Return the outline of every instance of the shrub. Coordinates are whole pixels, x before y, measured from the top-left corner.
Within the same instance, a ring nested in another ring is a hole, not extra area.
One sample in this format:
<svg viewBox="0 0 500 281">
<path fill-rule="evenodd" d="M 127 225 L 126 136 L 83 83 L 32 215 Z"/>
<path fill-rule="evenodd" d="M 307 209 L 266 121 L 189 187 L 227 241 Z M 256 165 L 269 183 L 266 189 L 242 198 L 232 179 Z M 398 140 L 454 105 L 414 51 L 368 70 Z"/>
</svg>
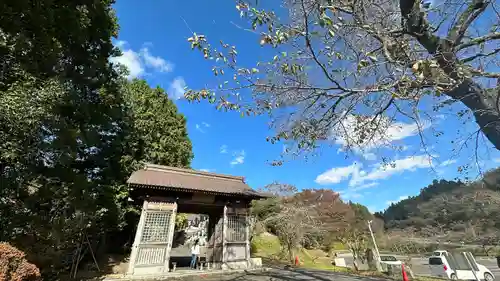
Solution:
<svg viewBox="0 0 500 281">
<path fill-rule="evenodd" d="M 32 281 L 41 280 L 40 272 L 38 268 L 34 265 L 28 262 L 25 257 L 26 255 L 21 251 L 7 243 L 0 242 L 0 281 Z"/>
</svg>

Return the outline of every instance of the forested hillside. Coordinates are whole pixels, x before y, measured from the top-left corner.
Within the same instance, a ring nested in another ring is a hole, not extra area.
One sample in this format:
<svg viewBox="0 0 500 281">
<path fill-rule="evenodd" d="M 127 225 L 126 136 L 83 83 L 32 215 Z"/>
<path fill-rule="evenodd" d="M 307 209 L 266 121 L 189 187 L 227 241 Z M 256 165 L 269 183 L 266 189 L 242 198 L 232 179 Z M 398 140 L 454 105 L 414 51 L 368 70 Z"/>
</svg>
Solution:
<svg viewBox="0 0 500 281">
<path fill-rule="evenodd" d="M 467 243 L 487 243 L 493 239 L 497 239 L 500 233 L 500 168 L 485 173 L 483 178 L 471 183 L 466 183 L 459 181 L 435 180 L 428 186 L 422 189 L 419 195 L 401 201 L 392 205 L 379 216 L 383 216 L 387 230 L 391 232 L 402 232 L 422 238 L 430 237 L 443 241 L 463 241 Z"/>
</svg>

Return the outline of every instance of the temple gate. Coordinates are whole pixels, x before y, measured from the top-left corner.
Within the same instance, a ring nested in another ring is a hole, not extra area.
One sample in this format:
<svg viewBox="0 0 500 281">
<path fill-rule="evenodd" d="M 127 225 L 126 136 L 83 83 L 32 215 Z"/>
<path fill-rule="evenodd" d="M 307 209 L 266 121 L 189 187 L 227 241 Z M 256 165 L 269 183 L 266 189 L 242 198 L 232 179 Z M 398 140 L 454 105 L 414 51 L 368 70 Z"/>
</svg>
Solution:
<svg viewBox="0 0 500 281">
<path fill-rule="evenodd" d="M 136 204 L 142 204 L 142 209 L 129 262 L 128 275 L 162 275 L 167 273 L 171 270 L 170 256 L 175 224 L 176 213 L 193 213 L 209 215 L 208 238 L 206 250 L 206 262 L 209 267 L 217 269 L 248 268 L 250 264 L 250 258 L 249 207 L 252 200 L 265 197 L 253 190 L 244 182 L 245 178 L 157 165 L 147 164 L 144 168 L 133 173 L 128 181 L 130 188 L 130 194 Z"/>
</svg>

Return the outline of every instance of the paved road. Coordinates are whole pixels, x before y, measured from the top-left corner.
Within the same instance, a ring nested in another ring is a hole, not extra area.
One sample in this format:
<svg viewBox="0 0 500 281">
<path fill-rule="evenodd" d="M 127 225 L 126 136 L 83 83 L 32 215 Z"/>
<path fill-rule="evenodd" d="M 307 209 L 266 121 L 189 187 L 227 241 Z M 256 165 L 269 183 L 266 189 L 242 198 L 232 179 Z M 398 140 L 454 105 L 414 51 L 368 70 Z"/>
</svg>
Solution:
<svg viewBox="0 0 500 281">
<path fill-rule="evenodd" d="M 430 239 L 418 238 L 406 238 L 410 241 L 413 241 L 422 244 L 434 244 L 447 245 L 459 247 L 473 247 L 480 248 L 483 246 L 479 244 L 465 244 L 453 242 L 438 241 Z"/>
<path fill-rule="evenodd" d="M 212 276 L 208 275 L 204 276 L 195 276 L 181 279 L 187 281 L 195 280 L 218 281 L 216 280 L 227 281 L 303 281 L 365 281 L 384 280 L 386 279 L 364 277 L 352 276 L 320 270 L 310 270 L 298 269 L 294 270 L 278 269 L 272 269 L 268 271 L 244 273 L 240 273 Z"/>
<path fill-rule="evenodd" d="M 428 263 L 428 258 L 418 258 L 414 257 L 411 259 L 412 271 L 417 275 L 421 275 L 428 276 L 431 274 L 430 269 Z M 476 257 L 477 263 L 481 264 L 487 267 L 495 276 L 495 281 L 500 281 L 500 269 L 497 265 L 495 258 L 488 258 Z M 353 264 L 353 260 L 351 254 L 342 254 L 338 256 L 345 258 L 347 266 L 351 266 Z M 399 255 L 394 255 L 398 260 L 404 260 L 408 257 Z"/>
</svg>

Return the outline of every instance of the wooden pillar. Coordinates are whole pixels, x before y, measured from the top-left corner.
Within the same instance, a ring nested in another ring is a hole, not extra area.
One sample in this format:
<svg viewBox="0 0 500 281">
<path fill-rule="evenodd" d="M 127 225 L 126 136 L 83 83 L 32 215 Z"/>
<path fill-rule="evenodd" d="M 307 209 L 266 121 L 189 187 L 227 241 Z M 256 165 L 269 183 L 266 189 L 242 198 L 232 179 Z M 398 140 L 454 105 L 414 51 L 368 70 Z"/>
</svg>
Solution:
<svg viewBox="0 0 500 281">
<path fill-rule="evenodd" d="M 165 256 L 164 268 L 164 272 L 169 272 L 169 268 L 170 254 L 172 248 L 174 233 L 175 229 L 175 225 L 177 209 L 177 205 L 176 201 L 173 205 L 173 209 L 170 218 L 169 227 L 168 244 Z"/>
<path fill-rule="evenodd" d="M 227 233 L 227 205 L 224 205 L 222 220 L 223 220 L 222 229 L 222 266 L 224 269 L 227 259 L 227 241 L 226 237 Z"/>
<path fill-rule="evenodd" d="M 250 260 L 251 256 L 250 249 L 250 218 L 247 211 L 247 213 L 245 215 L 245 235 L 246 249 L 246 253 L 247 267 L 250 266 Z"/>
<path fill-rule="evenodd" d="M 215 262 L 214 258 L 214 254 L 216 251 L 216 244 L 217 240 L 216 236 L 217 234 L 216 229 L 218 218 L 218 217 L 213 214 L 209 214 L 208 230 L 207 237 L 208 238 L 207 243 L 207 247 L 206 258 L 208 262 L 213 264 Z"/>
<path fill-rule="evenodd" d="M 144 227 L 146 212 L 147 207 L 148 203 L 146 200 L 144 200 L 140 218 L 136 231 L 134 241 L 131 252 L 127 274 L 132 275 L 134 272 L 134 268 L 140 242 L 141 241 L 142 231 Z"/>
</svg>

